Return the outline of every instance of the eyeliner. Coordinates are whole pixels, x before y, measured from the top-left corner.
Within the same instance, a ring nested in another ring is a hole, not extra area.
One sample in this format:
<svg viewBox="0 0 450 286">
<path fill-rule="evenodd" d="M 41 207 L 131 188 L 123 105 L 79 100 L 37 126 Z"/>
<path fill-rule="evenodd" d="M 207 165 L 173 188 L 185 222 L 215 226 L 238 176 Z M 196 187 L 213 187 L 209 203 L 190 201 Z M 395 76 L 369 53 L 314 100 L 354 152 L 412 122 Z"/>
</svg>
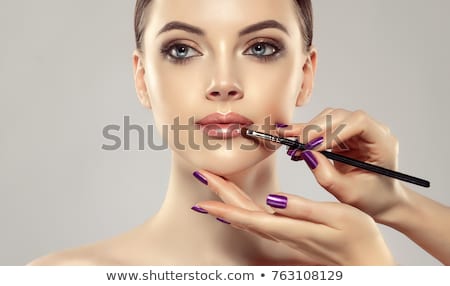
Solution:
<svg viewBox="0 0 450 286">
<path fill-rule="evenodd" d="M 347 164 L 356 167 L 376 173 L 393 178 L 414 184 L 427 188 L 430 187 L 430 182 L 426 180 L 395 171 L 385 168 L 371 164 L 347 157 L 339 154 L 333 153 L 329 151 L 318 151 L 326 157 L 332 160 Z M 281 144 L 297 149 L 303 150 L 307 149 L 305 144 L 296 141 L 281 137 L 274 136 L 269 134 L 256 131 L 245 128 L 241 128 L 241 135 L 245 137 L 259 138 L 265 140 L 267 140 Z"/>
</svg>

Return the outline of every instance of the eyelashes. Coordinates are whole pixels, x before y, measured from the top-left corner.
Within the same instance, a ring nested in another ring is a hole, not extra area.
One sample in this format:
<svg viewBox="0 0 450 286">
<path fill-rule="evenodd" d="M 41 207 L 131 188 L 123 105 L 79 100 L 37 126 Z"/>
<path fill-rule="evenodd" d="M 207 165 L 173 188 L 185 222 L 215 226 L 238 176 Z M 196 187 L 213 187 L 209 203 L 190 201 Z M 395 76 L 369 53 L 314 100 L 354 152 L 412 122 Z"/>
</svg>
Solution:
<svg viewBox="0 0 450 286">
<path fill-rule="evenodd" d="M 256 58 L 257 60 L 265 62 L 269 61 L 274 60 L 279 57 L 279 56 L 285 49 L 283 45 L 273 40 L 263 39 L 258 39 L 250 42 L 250 47 L 245 50 L 243 54 L 252 56 Z"/>
<path fill-rule="evenodd" d="M 258 61 L 265 62 L 277 59 L 280 55 L 285 49 L 283 45 L 275 40 L 269 39 L 255 39 L 249 43 L 249 47 L 244 50 L 243 55 L 247 55 L 254 58 Z M 176 64 L 185 64 L 197 57 L 204 55 L 196 49 L 189 45 L 184 43 L 176 42 L 170 42 L 170 43 L 162 47 L 160 51 L 163 56 L 172 62 Z"/>
<path fill-rule="evenodd" d="M 171 61 L 178 64 L 183 64 L 195 57 L 201 56 L 202 54 L 192 47 L 186 44 L 178 43 L 172 43 L 167 46 L 161 48 L 161 54 L 162 54 Z"/>
</svg>

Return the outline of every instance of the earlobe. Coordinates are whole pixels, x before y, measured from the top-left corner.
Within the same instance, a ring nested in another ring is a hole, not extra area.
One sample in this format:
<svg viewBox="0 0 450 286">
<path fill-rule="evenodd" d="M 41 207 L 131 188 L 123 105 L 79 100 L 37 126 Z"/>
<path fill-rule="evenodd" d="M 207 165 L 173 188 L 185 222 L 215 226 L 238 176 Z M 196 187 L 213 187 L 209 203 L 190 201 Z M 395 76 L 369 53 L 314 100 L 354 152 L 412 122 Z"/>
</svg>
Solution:
<svg viewBox="0 0 450 286">
<path fill-rule="evenodd" d="M 297 97 L 296 106 L 302 106 L 308 103 L 311 97 L 314 84 L 314 81 L 317 64 L 317 53 L 316 49 L 312 48 L 309 53 L 303 66 L 303 80 L 302 87 Z"/>
<path fill-rule="evenodd" d="M 143 62 L 143 58 L 141 54 L 137 51 L 134 51 L 133 56 L 133 66 L 135 86 L 136 92 L 139 100 L 143 106 L 149 109 L 151 109 L 151 105 L 150 98 L 148 92 L 147 85 L 145 79 L 145 68 Z"/>
</svg>

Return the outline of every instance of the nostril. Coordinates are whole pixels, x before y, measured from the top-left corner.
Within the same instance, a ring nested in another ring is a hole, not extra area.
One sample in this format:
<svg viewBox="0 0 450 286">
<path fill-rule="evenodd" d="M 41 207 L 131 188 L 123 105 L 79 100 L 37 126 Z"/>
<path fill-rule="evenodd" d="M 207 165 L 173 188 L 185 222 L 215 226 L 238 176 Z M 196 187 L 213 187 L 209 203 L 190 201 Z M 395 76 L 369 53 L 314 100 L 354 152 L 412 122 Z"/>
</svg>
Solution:
<svg viewBox="0 0 450 286">
<path fill-rule="evenodd" d="M 235 88 L 231 88 L 227 89 L 217 89 L 209 91 L 209 92 L 206 97 L 210 99 L 211 100 L 233 100 L 241 98 L 242 95 L 240 90 Z"/>
</svg>

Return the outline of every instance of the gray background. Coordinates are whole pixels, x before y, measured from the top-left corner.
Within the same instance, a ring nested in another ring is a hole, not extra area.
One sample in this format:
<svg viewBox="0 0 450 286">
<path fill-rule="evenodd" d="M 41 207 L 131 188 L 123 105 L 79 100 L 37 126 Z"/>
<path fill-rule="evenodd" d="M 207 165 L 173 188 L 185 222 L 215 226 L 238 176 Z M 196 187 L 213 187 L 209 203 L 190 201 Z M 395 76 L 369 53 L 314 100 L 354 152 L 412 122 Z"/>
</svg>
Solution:
<svg viewBox="0 0 450 286">
<path fill-rule="evenodd" d="M 131 122 L 143 126 L 152 124 L 152 115 L 139 104 L 134 91 L 132 76 L 131 54 L 134 47 L 133 28 L 132 24 L 134 1 L 78 1 L 56 0 L 26 1 L 2 0 L 0 4 L 0 195 L 0 265 L 22 265 L 35 258 L 51 252 L 107 238 L 134 227 L 156 212 L 164 196 L 169 172 L 169 151 L 137 151 L 137 139 L 132 142 L 132 151 L 103 151 L 100 146 L 111 143 L 102 137 L 102 128 L 109 124 L 123 125 L 123 116 L 130 116 Z M 365 110 L 375 118 L 389 125 L 400 141 L 400 171 L 429 179 L 432 183 L 431 190 L 413 186 L 415 190 L 450 206 L 450 192 L 446 189 L 444 171 L 449 158 L 447 118 L 449 98 L 450 36 L 450 1 L 365 0 L 315 1 L 315 43 L 319 51 L 319 63 L 314 96 L 310 105 L 296 110 L 296 121 L 307 121 L 327 106 Z M 291 162 L 279 151 L 280 175 L 284 190 L 319 200 L 332 198 L 317 185 L 305 164 Z M 437 261 L 402 235 L 382 226 L 387 241 L 398 262 L 403 265 L 440 265 Z M 293 176 L 302 180 L 294 183 Z"/>
</svg>

